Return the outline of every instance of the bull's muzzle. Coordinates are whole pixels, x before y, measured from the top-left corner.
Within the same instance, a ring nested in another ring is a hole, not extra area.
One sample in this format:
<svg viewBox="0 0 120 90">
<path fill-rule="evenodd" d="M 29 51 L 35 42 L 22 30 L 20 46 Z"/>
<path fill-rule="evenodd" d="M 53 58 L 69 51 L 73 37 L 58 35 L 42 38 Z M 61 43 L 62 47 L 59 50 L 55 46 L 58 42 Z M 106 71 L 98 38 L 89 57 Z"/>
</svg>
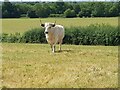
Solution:
<svg viewBox="0 0 120 90">
<path fill-rule="evenodd" d="M 43 32 L 46 34 L 48 34 L 48 32 Z"/>
</svg>

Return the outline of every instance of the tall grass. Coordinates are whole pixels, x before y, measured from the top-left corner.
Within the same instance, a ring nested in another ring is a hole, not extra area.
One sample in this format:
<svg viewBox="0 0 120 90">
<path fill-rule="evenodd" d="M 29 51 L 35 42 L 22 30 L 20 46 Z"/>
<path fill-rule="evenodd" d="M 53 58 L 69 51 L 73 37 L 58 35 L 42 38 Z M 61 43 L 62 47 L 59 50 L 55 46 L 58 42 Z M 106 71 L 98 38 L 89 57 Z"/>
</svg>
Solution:
<svg viewBox="0 0 120 90">
<path fill-rule="evenodd" d="M 114 45 L 117 46 L 115 45 L 120 45 L 120 39 L 119 41 L 120 35 L 120 34 L 118 30 L 118 27 L 113 26 L 104 24 L 91 24 L 91 25 L 84 27 L 75 27 L 65 28 L 65 36 L 63 42 L 64 44 L 68 44 L 83 45 L 112 45 L 110 46 Z M 18 33 L 12 34 L 3 34 L 2 38 L 2 42 L 10 42 L 15 43 L 15 42 L 32 43 L 46 43 L 45 36 L 43 32 L 44 32 L 44 30 L 39 28 L 35 28 L 27 31 L 23 34 Z"/>
</svg>

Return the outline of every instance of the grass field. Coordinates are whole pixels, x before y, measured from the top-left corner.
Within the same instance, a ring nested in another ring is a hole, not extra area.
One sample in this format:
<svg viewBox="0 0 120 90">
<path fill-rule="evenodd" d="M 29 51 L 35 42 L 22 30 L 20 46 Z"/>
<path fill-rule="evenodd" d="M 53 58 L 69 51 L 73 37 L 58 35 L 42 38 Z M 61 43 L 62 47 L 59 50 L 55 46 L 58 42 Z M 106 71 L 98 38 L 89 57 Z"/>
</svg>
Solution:
<svg viewBox="0 0 120 90">
<path fill-rule="evenodd" d="M 44 88 L 44 87 L 49 88 L 78 88 L 96 88 L 94 87 L 101 88 L 113 88 L 118 87 L 118 70 L 117 72 L 118 64 L 118 47 L 116 46 L 95 46 L 67 45 L 63 45 L 62 50 L 63 48 L 62 52 L 56 52 L 55 54 L 51 53 L 50 48 L 48 44 L 20 44 L 16 43 L 16 44 L 7 43 L 3 43 L 2 45 L 3 49 L 3 70 L 2 68 L 3 74 L 3 87 L 20 88 L 27 88 L 25 87 L 31 88 L 35 88 L 39 87 Z"/>
<path fill-rule="evenodd" d="M 15 44 L 9 43 L 3 43 L 2 45 L 3 51 L 0 47 L 0 51 L 1 49 L 3 53 L 2 60 L 2 75 L 3 83 L 2 87 L 15 88 L 73 88 L 106 88 L 117 88 L 118 86 L 118 47 L 116 46 L 93 46 L 71 45 L 63 45 L 62 50 L 63 48 L 62 52 L 51 53 L 49 44 L 27 44 L 13 43 Z M 116 17 L 112 18 L 55 18 L 43 18 L 41 19 L 43 23 L 46 22 L 53 22 L 56 20 L 57 24 L 61 24 L 66 27 L 77 26 L 87 26 L 91 24 L 97 24 L 95 23 L 101 24 L 106 23 L 104 24 L 109 24 L 113 26 L 118 26 L 118 19 L 119 18 Z M 1 22 L 2 20 L 2 31 L 5 33 L 13 33 L 18 32 L 22 33 L 30 29 L 35 28 L 40 28 L 40 26 L 39 19 L 28 19 L 22 18 L 20 19 L 0 19 Z"/>
<path fill-rule="evenodd" d="M 114 18 L 43 18 L 41 19 L 43 23 L 46 22 L 54 22 L 56 19 L 57 24 L 60 24 L 66 27 L 77 26 L 87 26 L 91 24 L 97 24 L 95 23 L 101 24 L 103 23 L 112 25 L 113 26 L 118 26 L 118 18 L 116 17 L 112 17 Z M 2 31 L 5 33 L 10 33 L 21 32 L 21 33 L 30 29 L 35 28 L 40 28 L 40 24 L 39 20 L 41 20 L 37 18 L 35 19 L 30 19 L 25 18 L 21 19 L 1 19 L 0 20 L 2 20 Z"/>
</svg>

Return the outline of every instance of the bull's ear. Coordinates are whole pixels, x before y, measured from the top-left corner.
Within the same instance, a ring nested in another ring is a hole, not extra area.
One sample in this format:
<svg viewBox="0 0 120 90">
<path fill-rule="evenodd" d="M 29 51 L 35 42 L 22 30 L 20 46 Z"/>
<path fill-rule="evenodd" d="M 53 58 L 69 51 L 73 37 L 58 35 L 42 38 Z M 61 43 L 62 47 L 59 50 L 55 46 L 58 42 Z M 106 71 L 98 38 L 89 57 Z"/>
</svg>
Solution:
<svg viewBox="0 0 120 90">
<path fill-rule="evenodd" d="M 55 24 L 52 24 L 52 27 L 55 27 Z"/>
<path fill-rule="evenodd" d="M 41 24 L 42 27 L 46 26 L 44 25 L 46 24 Z"/>
</svg>

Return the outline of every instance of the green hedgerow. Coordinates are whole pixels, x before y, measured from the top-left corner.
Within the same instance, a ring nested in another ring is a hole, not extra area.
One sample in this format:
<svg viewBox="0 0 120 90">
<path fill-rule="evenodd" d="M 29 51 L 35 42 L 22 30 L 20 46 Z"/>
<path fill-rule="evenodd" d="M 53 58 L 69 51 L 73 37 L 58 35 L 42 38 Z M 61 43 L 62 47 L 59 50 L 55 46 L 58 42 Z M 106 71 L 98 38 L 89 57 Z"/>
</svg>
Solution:
<svg viewBox="0 0 120 90">
<path fill-rule="evenodd" d="M 63 40 L 63 43 L 66 44 L 84 45 L 104 45 L 109 46 L 107 45 L 113 46 L 111 45 L 117 46 L 115 45 L 120 45 L 120 39 L 119 41 L 120 36 L 120 32 L 118 31 L 118 27 L 116 27 L 108 25 L 102 24 L 103 25 L 97 24 L 93 25 L 91 25 L 84 27 L 75 27 L 65 28 L 65 36 Z M 16 43 L 14 42 L 30 43 L 46 43 L 45 34 L 44 35 L 44 30 L 40 28 L 36 28 L 34 29 L 29 30 L 25 32 L 23 32 L 25 33 L 21 35 L 20 33 L 11 34 L 7 34 L 3 33 L 2 36 L 3 37 L 0 37 L 2 42 L 9 42 Z"/>
</svg>

